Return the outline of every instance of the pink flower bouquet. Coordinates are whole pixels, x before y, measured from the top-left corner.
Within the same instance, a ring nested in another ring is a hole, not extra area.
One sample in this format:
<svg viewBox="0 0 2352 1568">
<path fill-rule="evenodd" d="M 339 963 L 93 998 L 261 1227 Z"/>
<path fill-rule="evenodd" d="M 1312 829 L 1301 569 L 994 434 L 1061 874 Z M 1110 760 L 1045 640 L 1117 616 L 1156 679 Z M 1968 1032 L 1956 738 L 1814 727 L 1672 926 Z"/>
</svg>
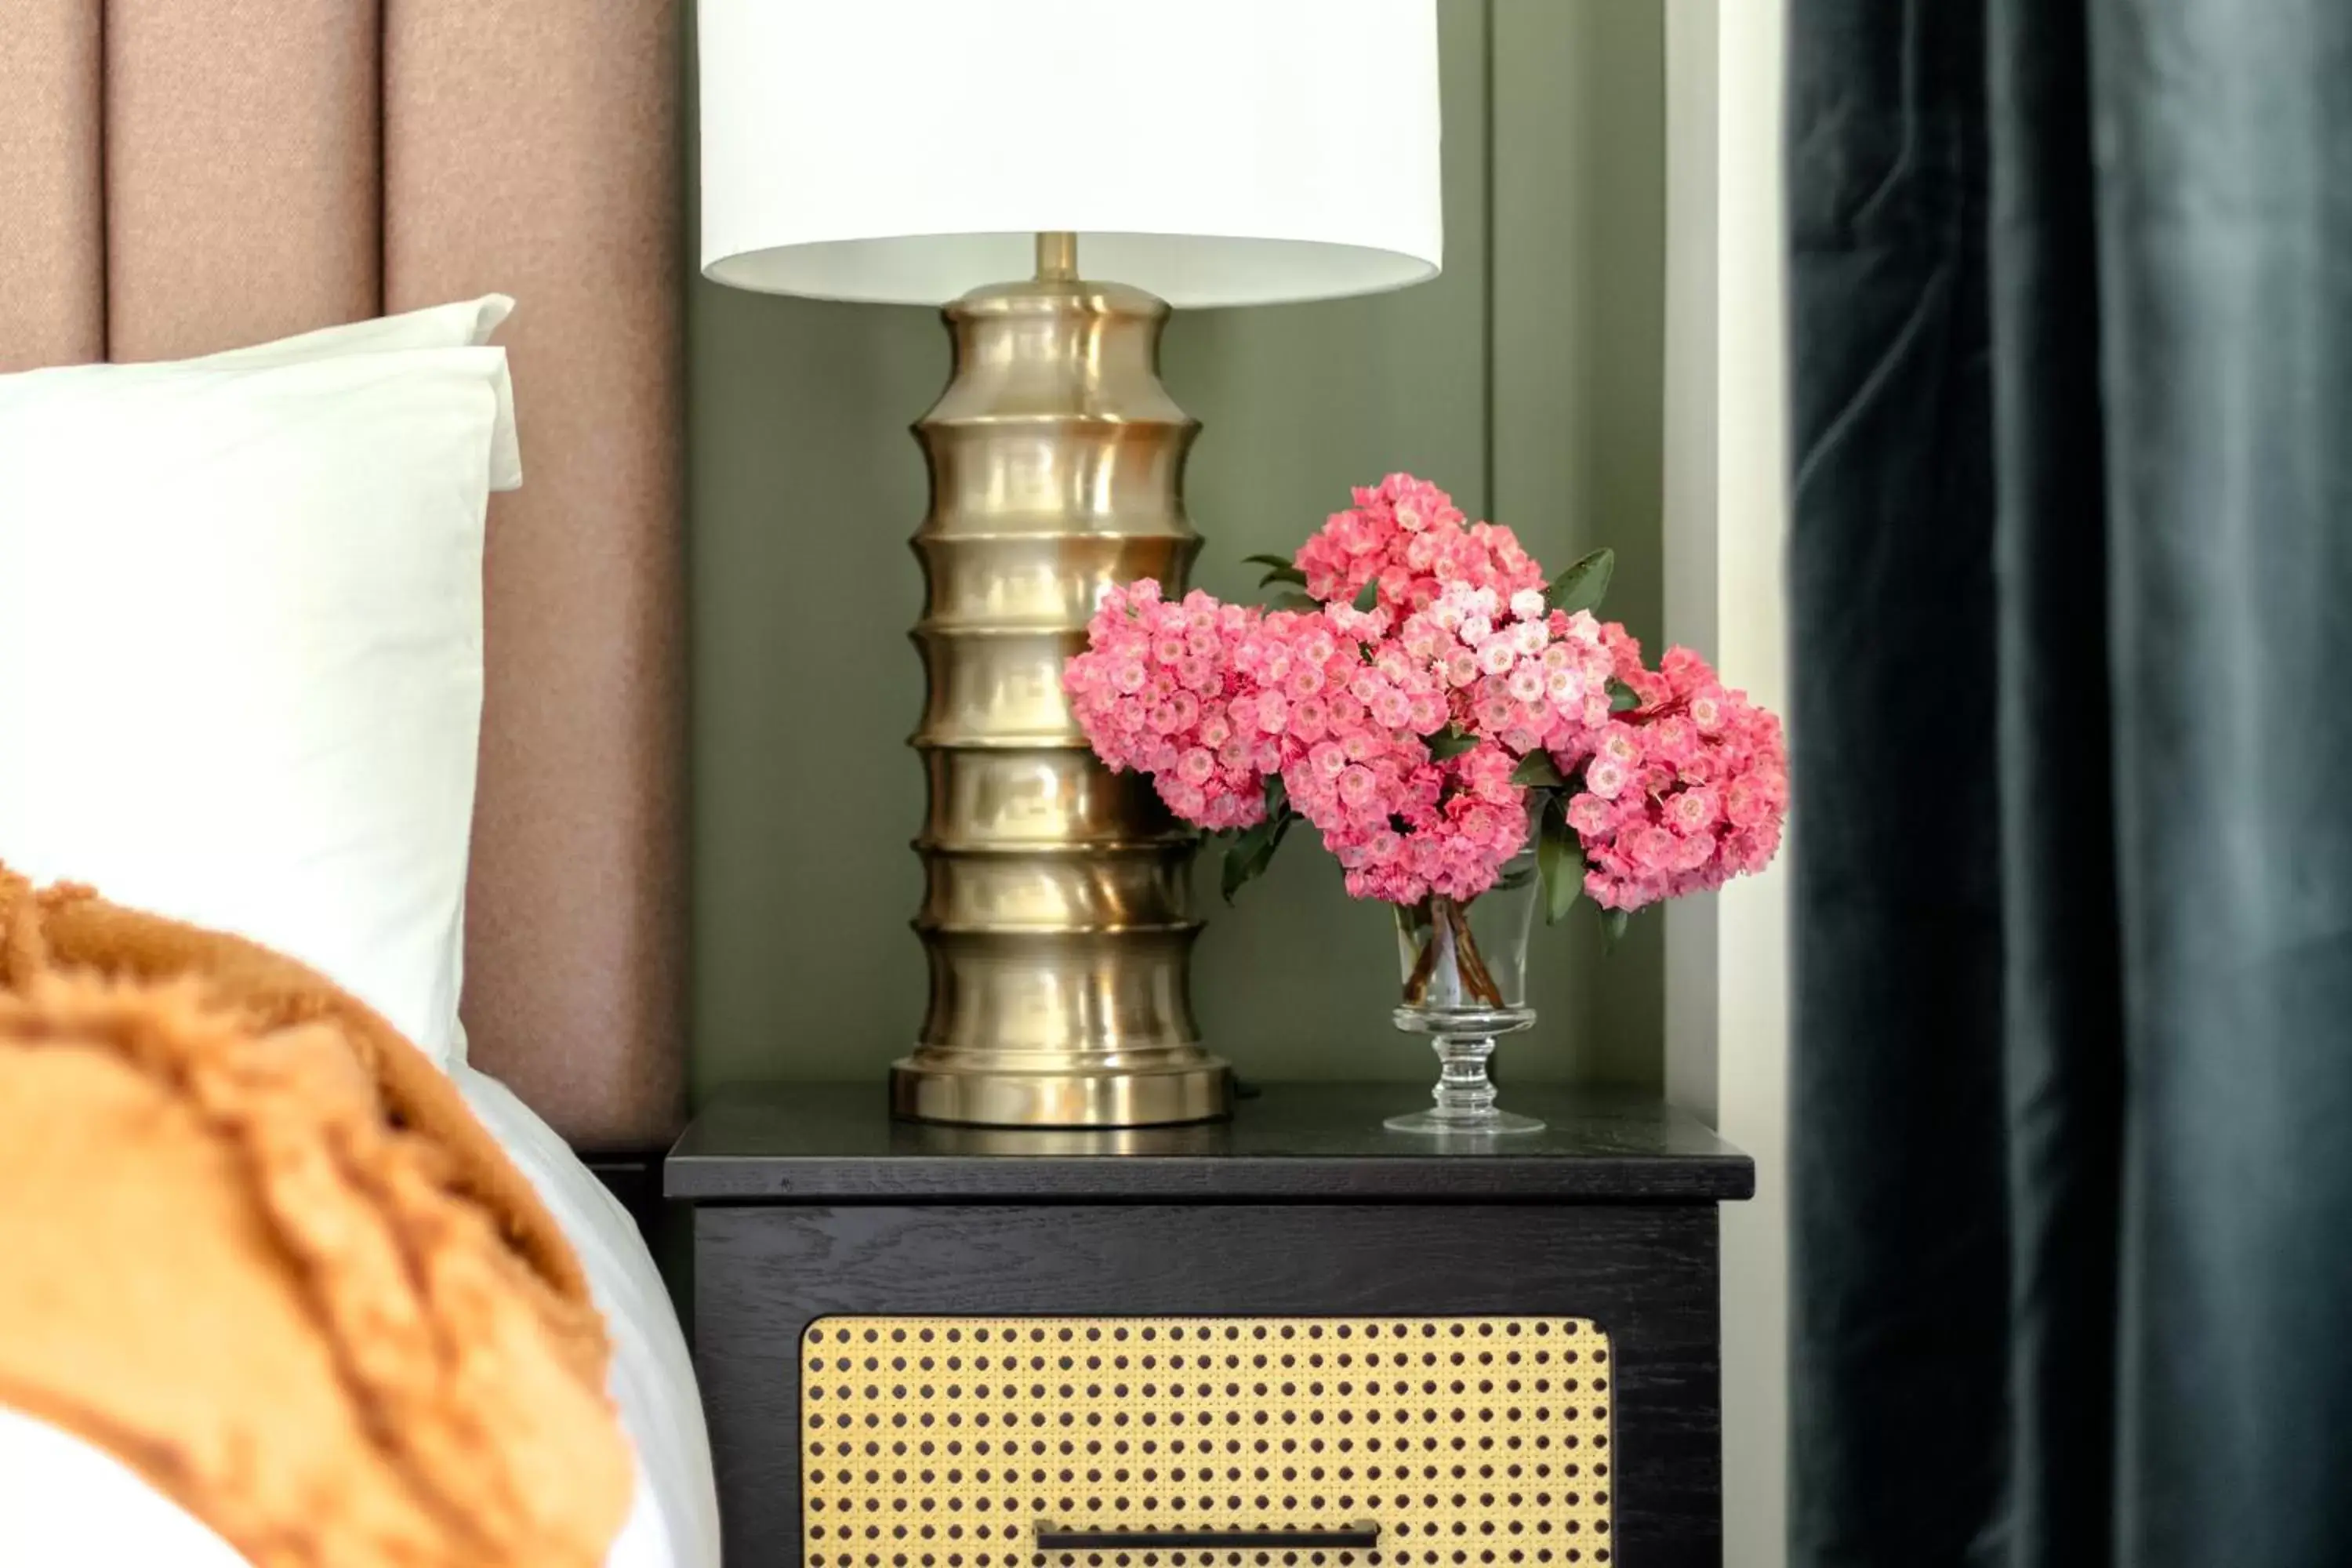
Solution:
<svg viewBox="0 0 2352 1568">
<path fill-rule="evenodd" d="M 1593 901 L 1612 938 L 1631 910 L 1764 868 L 1778 848 L 1788 795 L 1780 722 L 1722 682 L 1696 652 L 1675 647 L 1652 670 L 1622 626 L 1595 618 L 1614 558 L 1598 550 L 1551 581 L 1506 526 L 1466 521 L 1444 490 L 1402 473 L 1362 489 L 1288 561 L 1259 556 L 1281 601 L 1271 608 L 1224 604 L 1200 591 L 1169 603 L 1150 578 L 1108 592 L 1088 627 L 1088 647 L 1067 662 L 1064 685 L 1092 749 L 1115 770 L 1140 769 L 1176 816 L 1226 835 L 1225 897 L 1264 868 L 1292 823 L 1304 818 L 1340 862 L 1350 895 L 1411 907 L 1434 897 L 1462 907 L 1490 889 L 1535 833 L 1547 919 L 1559 920 L 1580 894 Z"/>
</svg>

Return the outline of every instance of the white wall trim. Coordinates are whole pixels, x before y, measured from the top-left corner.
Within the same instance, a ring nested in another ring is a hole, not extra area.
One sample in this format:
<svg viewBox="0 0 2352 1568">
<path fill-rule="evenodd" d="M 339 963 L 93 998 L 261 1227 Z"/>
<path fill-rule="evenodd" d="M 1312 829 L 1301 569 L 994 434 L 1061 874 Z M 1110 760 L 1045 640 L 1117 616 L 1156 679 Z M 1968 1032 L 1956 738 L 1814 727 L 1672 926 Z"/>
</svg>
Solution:
<svg viewBox="0 0 2352 1568">
<path fill-rule="evenodd" d="M 1782 563 L 1787 525 L 1785 261 L 1780 147 L 1785 0 L 1667 0 L 1668 196 L 1664 510 L 1667 636 L 1712 657 L 1728 681 L 1784 714 L 1787 683 Z M 1698 1111 L 1757 1160 L 1758 1196 L 1724 1210 L 1723 1277 L 1726 1557 L 1727 1568 L 1781 1568 L 1786 1560 L 1787 1302 L 1787 931 L 1785 872 L 1780 868 L 1667 911 L 1666 1075 L 1669 1097 Z"/>
</svg>

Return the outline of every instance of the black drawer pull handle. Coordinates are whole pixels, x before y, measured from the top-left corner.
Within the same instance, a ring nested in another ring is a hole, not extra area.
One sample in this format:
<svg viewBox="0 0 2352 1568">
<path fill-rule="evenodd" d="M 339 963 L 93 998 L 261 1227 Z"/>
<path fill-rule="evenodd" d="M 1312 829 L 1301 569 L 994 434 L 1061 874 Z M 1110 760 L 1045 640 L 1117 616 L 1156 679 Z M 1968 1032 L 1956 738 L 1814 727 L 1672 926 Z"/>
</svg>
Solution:
<svg viewBox="0 0 2352 1568">
<path fill-rule="evenodd" d="M 1094 1551 L 1256 1550 L 1313 1548 L 1377 1548 L 1381 1528 L 1376 1521 L 1361 1521 L 1344 1526 L 1326 1528 L 1242 1530 L 1099 1530 L 1068 1529 L 1054 1522 L 1040 1522 L 1035 1545 L 1040 1552 Z"/>
</svg>

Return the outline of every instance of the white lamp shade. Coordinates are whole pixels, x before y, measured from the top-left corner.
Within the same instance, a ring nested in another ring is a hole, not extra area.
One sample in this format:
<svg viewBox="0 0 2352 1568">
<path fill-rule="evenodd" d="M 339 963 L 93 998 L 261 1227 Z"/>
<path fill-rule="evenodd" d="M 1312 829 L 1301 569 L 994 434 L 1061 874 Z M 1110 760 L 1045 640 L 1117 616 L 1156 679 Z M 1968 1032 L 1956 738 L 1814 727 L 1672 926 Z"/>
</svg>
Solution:
<svg viewBox="0 0 2352 1568">
<path fill-rule="evenodd" d="M 1436 275 L 1443 262 L 1436 0 L 702 0 L 698 5 L 703 272 L 722 284 L 822 298 L 939 304 L 981 285 L 1031 276 L 1036 232 L 1076 231 L 1083 276 L 1140 287 L 1178 306 L 1231 305 L 1353 295 L 1402 287 Z"/>
</svg>

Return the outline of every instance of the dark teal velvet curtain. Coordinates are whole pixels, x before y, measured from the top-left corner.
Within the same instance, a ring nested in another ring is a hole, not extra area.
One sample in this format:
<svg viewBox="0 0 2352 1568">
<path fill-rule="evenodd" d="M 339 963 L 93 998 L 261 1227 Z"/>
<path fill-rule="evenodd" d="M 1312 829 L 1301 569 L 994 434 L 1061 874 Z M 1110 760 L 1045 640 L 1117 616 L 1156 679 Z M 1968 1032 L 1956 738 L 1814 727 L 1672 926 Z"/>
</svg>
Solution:
<svg viewBox="0 0 2352 1568">
<path fill-rule="evenodd" d="M 2352 1563 L 2352 0 L 1791 0 L 1787 163 L 1791 239 L 1795 839 L 1793 1561 L 1801 1568 L 2340 1568 Z"/>
</svg>

